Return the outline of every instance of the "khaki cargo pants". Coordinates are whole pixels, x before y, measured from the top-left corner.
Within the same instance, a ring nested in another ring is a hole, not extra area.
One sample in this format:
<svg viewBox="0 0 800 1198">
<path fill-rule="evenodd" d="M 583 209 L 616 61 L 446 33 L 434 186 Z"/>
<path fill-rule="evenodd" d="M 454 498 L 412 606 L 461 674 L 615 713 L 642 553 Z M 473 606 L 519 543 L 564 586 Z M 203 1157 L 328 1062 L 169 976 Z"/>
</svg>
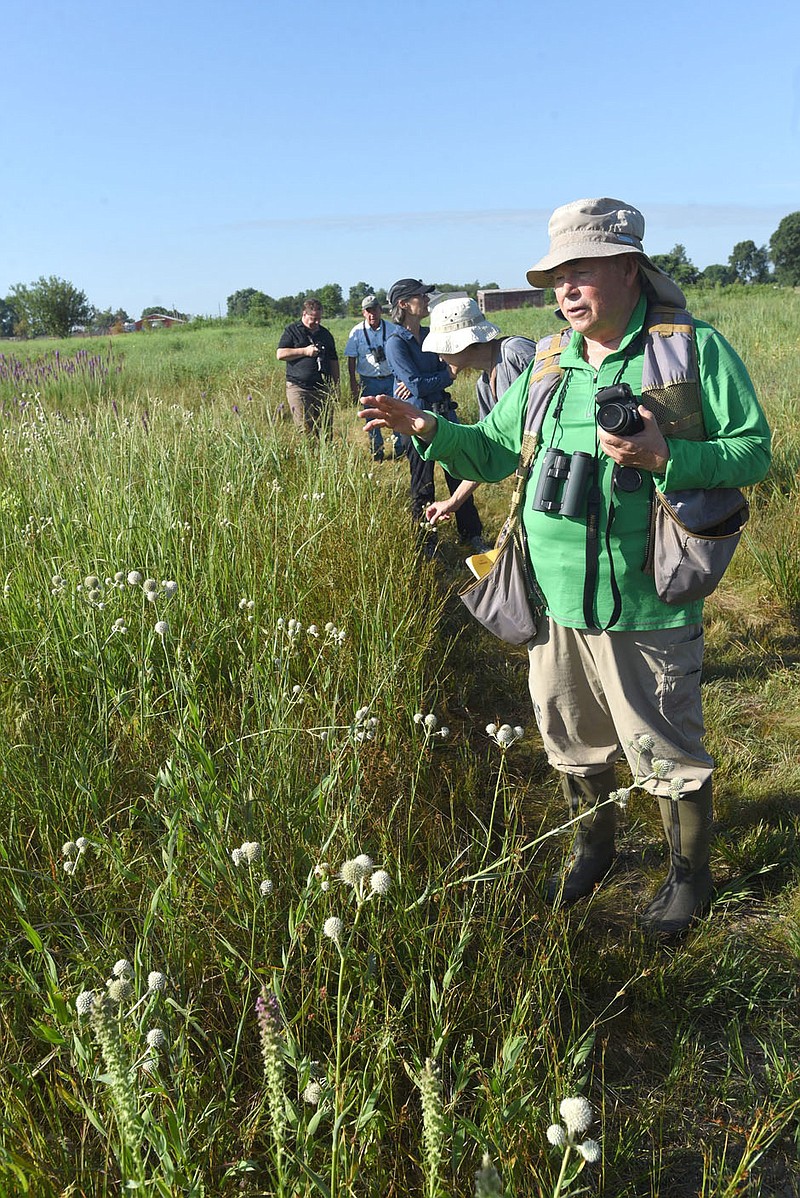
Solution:
<svg viewBox="0 0 800 1198">
<path fill-rule="evenodd" d="M 606 632 L 563 628 L 545 617 L 533 642 L 529 646 L 529 687 L 539 730 L 551 765 L 559 771 L 585 777 L 601 772 L 624 755 L 633 773 L 648 771 L 653 756 L 675 763 L 665 779 L 644 783 L 649 793 L 667 795 L 671 779 L 684 778 L 684 792 L 696 791 L 711 775 L 714 762 L 704 748 L 700 685 L 703 651 L 702 624 L 663 630 Z M 654 747 L 650 753 L 639 753 L 634 740 L 643 734 L 651 735 Z"/>
</svg>

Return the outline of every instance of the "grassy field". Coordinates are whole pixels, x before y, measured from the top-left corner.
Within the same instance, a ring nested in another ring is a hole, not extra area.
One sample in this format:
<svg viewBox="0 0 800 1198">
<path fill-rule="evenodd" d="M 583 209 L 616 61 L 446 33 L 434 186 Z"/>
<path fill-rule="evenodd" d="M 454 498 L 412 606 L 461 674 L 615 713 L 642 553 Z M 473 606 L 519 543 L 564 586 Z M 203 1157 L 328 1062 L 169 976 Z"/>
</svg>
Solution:
<svg viewBox="0 0 800 1198">
<path fill-rule="evenodd" d="M 372 463 L 352 406 L 341 404 L 332 443 L 302 444 L 277 414 L 285 373 L 274 357 L 279 330 L 216 325 L 91 341 L 6 343 L 0 356 L 0 536 L 4 550 L 0 644 L 0 918 L 6 934 L 0 964 L 0 1194 L 99 1198 L 115 1194 L 405 1197 L 600 1194 L 613 1198 L 787 1196 L 800 1193 L 800 560 L 799 293 L 745 288 L 696 292 L 690 306 L 725 332 L 747 363 L 775 432 L 772 474 L 751 493 L 752 521 L 730 571 L 708 605 L 704 697 L 709 747 L 718 762 L 713 867 L 719 890 L 712 916 L 678 946 L 653 947 L 632 922 L 663 876 L 665 848 L 653 803 L 635 791 L 623 820 L 618 869 L 587 903 L 555 913 L 542 902 L 543 882 L 570 843 L 559 788 L 546 764 L 527 700 L 525 654 L 495 642 L 469 621 L 454 592 L 465 579 L 462 548 L 448 530 L 438 563 L 418 563 L 406 509 L 407 465 Z M 586 1157 L 554 1131 L 563 1098 L 585 1098 L 592 1106 Z M 550 310 L 498 314 L 503 329 L 538 336 L 556 325 Z M 506 485 L 476 493 L 490 535 L 506 514 Z M 462 416 L 475 415 L 471 380 L 455 386 Z M 486 732 L 487 723 L 525 729 L 509 746 Z M 329 321 L 340 347 L 353 321 Z"/>
</svg>

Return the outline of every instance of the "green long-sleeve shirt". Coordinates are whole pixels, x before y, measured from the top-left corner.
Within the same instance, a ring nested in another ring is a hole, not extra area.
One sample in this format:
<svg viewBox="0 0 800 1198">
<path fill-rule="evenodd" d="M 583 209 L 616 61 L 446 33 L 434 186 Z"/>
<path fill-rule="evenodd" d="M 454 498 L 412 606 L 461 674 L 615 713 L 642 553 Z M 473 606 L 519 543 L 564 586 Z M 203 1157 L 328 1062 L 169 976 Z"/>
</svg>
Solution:
<svg viewBox="0 0 800 1198">
<path fill-rule="evenodd" d="M 643 485 L 634 493 L 613 489 L 614 514 L 609 539 L 613 567 L 623 604 L 615 630 L 642 630 L 683 626 L 700 620 L 703 602 L 669 606 L 658 598 L 651 575 L 642 572 L 648 533 L 651 477 L 661 491 L 750 485 L 765 477 L 770 461 L 770 432 L 745 367 L 728 342 L 708 324 L 695 322 L 700 384 L 707 438 L 704 442 L 669 438 L 670 457 L 663 477 L 642 471 Z M 532 564 L 551 619 L 562 626 L 585 629 L 584 584 L 586 565 L 586 517 L 534 511 L 532 505 L 545 448 L 553 444 L 568 455 L 579 450 L 595 456 L 597 440 L 595 395 L 599 389 L 620 381 L 627 382 L 636 396 L 641 394 L 643 353 L 640 347 L 625 362 L 626 351 L 642 329 L 647 307 L 643 296 L 634 311 L 620 346 L 596 370 L 582 358 L 583 336 L 575 332 L 561 355 L 560 366 L 570 372 L 558 414 L 552 400 L 542 427 L 541 444 L 526 491 L 523 518 Z M 431 444 L 416 441 L 422 456 L 442 461 L 454 476 L 486 482 L 496 482 L 510 475 L 517 466 L 525 420 L 531 367 L 510 387 L 484 421 L 471 427 L 439 420 Z M 594 620 L 602 628 L 611 618 L 613 604 L 606 536 L 614 462 L 598 451 L 598 480 L 602 493 Z"/>
</svg>

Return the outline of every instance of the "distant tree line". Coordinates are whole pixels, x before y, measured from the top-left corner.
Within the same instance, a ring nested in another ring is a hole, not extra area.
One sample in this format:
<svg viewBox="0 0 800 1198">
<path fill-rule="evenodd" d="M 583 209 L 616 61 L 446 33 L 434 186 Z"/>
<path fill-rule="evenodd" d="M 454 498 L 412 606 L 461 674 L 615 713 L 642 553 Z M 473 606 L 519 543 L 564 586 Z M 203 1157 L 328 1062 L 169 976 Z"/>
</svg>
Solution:
<svg viewBox="0 0 800 1198">
<path fill-rule="evenodd" d="M 354 316 L 359 317 L 362 311 L 362 301 L 366 295 L 374 295 L 384 307 L 388 306 L 387 292 L 385 288 L 376 287 L 365 281 L 360 281 L 350 286 L 346 301 L 340 284 L 330 283 L 316 289 L 276 299 L 265 293 L 253 288 L 239 290 L 227 298 L 227 317 L 241 319 L 256 325 L 265 325 L 280 320 L 292 320 L 298 318 L 305 300 L 312 297 L 319 299 L 326 317 Z M 476 280 L 468 283 L 454 284 L 445 282 L 431 284 L 443 291 L 463 291 L 475 298 L 479 289 L 497 288 L 497 283 L 480 283 Z"/>
<path fill-rule="evenodd" d="M 780 285 L 800 286 L 800 211 L 784 217 L 767 245 L 759 247 L 750 239 L 735 244 L 727 264 L 711 264 L 702 271 L 691 262 L 683 245 L 677 243 L 669 253 L 651 256 L 653 261 L 681 285 L 705 285 L 712 286 L 745 285 L 774 282 Z M 361 314 L 361 302 L 365 295 L 372 294 L 386 307 L 387 291 L 360 280 L 350 287 L 346 302 L 339 284 L 331 283 L 317 289 L 275 299 L 256 288 L 247 288 L 236 292 L 227 298 L 227 316 L 258 325 L 265 325 L 280 320 L 292 320 L 298 317 L 305 299 L 314 296 L 320 300 L 326 317 L 350 315 L 356 317 Z M 434 285 L 442 291 L 464 291 L 475 299 L 478 290 L 496 288 L 496 284 L 476 282 L 456 284 L 442 282 Z"/>
<path fill-rule="evenodd" d="M 97 333 L 120 331 L 131 319 L 123 308 L 99 310 L 89 303 L 85 293 L 64 279 L 43 276 L 31 284 L 14 284 L 0 303 L 0 337 L 65 337 L 78 328 Z M 800 211 L 784 216 L 766 247 L 747 240 L 736 244 L 726 264 L 713 264 L 700 271 L 689 259 L 684 246 L 677 243 L 668 254 L 653 255 L 651 259 L 681 285 L 747 285 L 773 282 L 779 285 L 800 286 Z M 387 291 L 361 280 L 350 287 L 346 301 L 340 285 L 331 282 L 317 289 L 275 299 L 256 288 L 241 289 L 227 298 L 227 316 L 259 325 L 298 318 L 304 301 L 312 295 L 319 299 L 327 316 L 360 316 L 363 296 L 371 293 L 386 306 Z M 434 286 L 444 291 L 463 291 L 475 298 L 478 290 L 496 288 L 496 283 L 481 284 L 476 280 L 465 284 L 438 283 Z M 144 308 L 142 317 L 163 313 L 187 321 L 189 317 L 178 309 Z"/>
<path fill-rule="evenodd" d="M 132 319 L 124 309 L 99 309 L 90 304 L 85 294 L 71 283 L 55 276 L 40 278 L 29 285 L 14 284 L 4 299 L 0 300 L 0 336 L 26 338 L 41 336 L 66 337 L 77 330 L 100 334 L 123 330 Z M 143 309 L 142 318 L 155 314 L 169 315 L 187 321 L 189 316 L 174 309 L 152 307 Z"/>
</svg>

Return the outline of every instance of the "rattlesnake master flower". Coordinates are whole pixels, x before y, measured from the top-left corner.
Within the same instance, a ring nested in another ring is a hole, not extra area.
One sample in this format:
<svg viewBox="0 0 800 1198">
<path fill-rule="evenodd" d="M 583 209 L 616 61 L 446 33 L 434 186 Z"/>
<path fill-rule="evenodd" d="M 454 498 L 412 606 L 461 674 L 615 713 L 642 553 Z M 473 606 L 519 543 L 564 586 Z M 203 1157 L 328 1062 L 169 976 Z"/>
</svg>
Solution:
<svg viewBox="0 0 800 1198">
<path fill-rule="evenodd" d="M 71 875 L 75 873 L 77 861 L 68 859 L 63 862 L 63 870 L 66 874 Z"/>
<path fill-rule="evenodd" d="M 158 589 L 158 584 L 156 580 L 148 577 L 142 584 L 143 591 L 147 594 L 155 594 Z"/>
<path fill-rule="evenodd" d="M 79 1016 L 87 1015 L 91 1012 L 95 999 L 95 992 L 92 990 L 85 990 L 78 995 L 75 1001 L 75 1007 Z"/>
<path fill-rule="evenodd" d="M 649 734 L 640 734 L 635 740 L 636 747 L 643 751 L 651 751 L 654 747 L 654 738 Z"/>
<path fill-rule="evenodd" d="M 608 796 L 615 803 L 623 810 L 627 809 L 629 799 L 632 791 L 632 787 L 628 788 L 622 787 L 615 791 L 610 792 Z"/>
<path fill-rule="evenodd" d="M 127 575 L 127 583 L 132 586 L 137 586 L 141 584 L 143 580 L 142 574 L 136 570 L 131 570 Z"/>
<path fill-rule="evenodd" d="M 577 1146 L 577 1150 L 586 1162 L 591 1164 L 599 1162 L 601 1158 L 601 1147 L 599 1143 L 592 1139 L 587 1139 Z"/>
<path fill-rule="evenodd" d="M 339 944 L 344 932 L 344 925 L 342 920 L 334 915 L 325 920 L 323 927 L 323 935 Z"/>
<path fill-rule="evenodd" d="M 118 1004 L 132 996 L 133 992 L 133 984 L 127 976 L 121 976 L 110 980 L 107 985 L 107 994 L 109 999 L 114 1003 Z"/>
<path fill-rule="evenodd" d="M 163 972 L 157 971 L 152 971 L 148 973 L 147 983 L 149 991 L 156 992 L 162 992 L 166 990 L 167 986 L 167 977 Z"/>
<path fill-rule="evenodd" d="M 162 580 L 162 587 L 167 597 L 172 597 L 177 592 L 178 586 L 177 582 L 174 580 Z"/>
<path fill-rule="evenodd" d="M 304 1089 L 302 1096 L 304 1102 L 315 1107 L 319 1105 L 322 1097 L 322 1087 L 320 1083 L 316 1081 L 310 1081 Z"/>
<path fill-rule="evenodd" d="M 504 752 L 510 747 L 524 736 L 524 728 L 517 726 L 513 727 L 506 723 L 498 727 L 495 723 L 491 723 L 486 726 L 486 732 Z"/>
<path fill-rule="evenodd" d="M 246 842 L 241 843 L 241 851 L 248 864 L 252 864 L 256 862 L 260 859 L 262 852 L 262 845 L 258 842 Z"/>
<path fill-rule="evenodd" d="M 261 881 L 259 888 L 261 894 L 264 898 L 272 895 L 274 888 L 274 884 L 271 879 L 266 879 L 266 878 Z"/>
<path fill-rule="evenodd" d="M 667 777 L 674 768 L 675 763 L 669 759 L 659 759 L 653 758 L 651 762 L 651 770 L 654 777 L 660 779 Z"/>
<path fill-rule="evenodd" d="M 339 875 L 342 882 L 353 887 L 358 886 L 365 876 L 362 869 L 355 860 L 347 860 L 342 864 Z"/>
<path fill-rule="evenodd" d="M 89 591 L 93 591 L 99 589 L 101 585 L 100 580 L 96 575 L 89 575 L 84 580 L 84 587 Z"/>
<path fill-rule="evenodd" d="M 378 869 L 370 876 L 370 886 L 372 893 L 378 896 L 384 896 L 389 893 L 393 881 L 387 871 Z"/>
<path fill-rule="evenodd" d="M 568 1136 L 573 1137 L 586 1131 L 593 1121 L 593 1111 L 590 1102 L 584 1097 L 570 1097 L 562 1100 L 559 1109 L 560 1114 L 566 1126 Z"/>
<path fill-rule="evenodd" d="M 555 1147 L 563 1147 L 566 1143 L 567 1139 L 565 1129 L 559 1124 L 552 1124 L 547 1127 L 546 1135 L 548 1142 Z"/>
<path fill-rule="evenodd" d="M 129 960 L 125 959 L 119 959 L 114 965 L 112 969 L 112 973 L 114 977 L 119 977 L 132 975 L 133 969 Z"/>
<path fill-rule="evenodd" d="M 671 780 L 669 788 L 669 797 L 676 800 L 681 798 L 685 783 L 685 779 L 681 777 L 677 777 Z"/>
<path fill-rule="evenodd" d="M 167 1037 L 162 1028 L 154 1027 L 147 1032 L 146 1039 L 146 1043 L 150 1049 L 161 1050 L 166 1049 L 168 1042 Z"/>
<path fill-rule="evenodd" d="M 78 837 L 75 843 L 77 848 L 81 852 L 86 851 L 90 845 L 90 843 L 86 837 L 82 836 Z"/>
<path fill-rule="evenodd" d="M 154 629 L 156 634 L 163 638 L 169 633 L 169 626 L 167 622 L 163 620 L 155 622 Z"/>
<path fill-rule="evenodd" d="M 78 853 L 78 844 L 74 841 L 68 841 L 63 844 L 61 852 L 67 858 L 74 856 Z"/>
<path fill-rule="evenodd" d="M 231 851 L 231 857 L 233 865 L 237 868 L 247 861 L 241 848 L 236 848 Z"/>
</svg>

